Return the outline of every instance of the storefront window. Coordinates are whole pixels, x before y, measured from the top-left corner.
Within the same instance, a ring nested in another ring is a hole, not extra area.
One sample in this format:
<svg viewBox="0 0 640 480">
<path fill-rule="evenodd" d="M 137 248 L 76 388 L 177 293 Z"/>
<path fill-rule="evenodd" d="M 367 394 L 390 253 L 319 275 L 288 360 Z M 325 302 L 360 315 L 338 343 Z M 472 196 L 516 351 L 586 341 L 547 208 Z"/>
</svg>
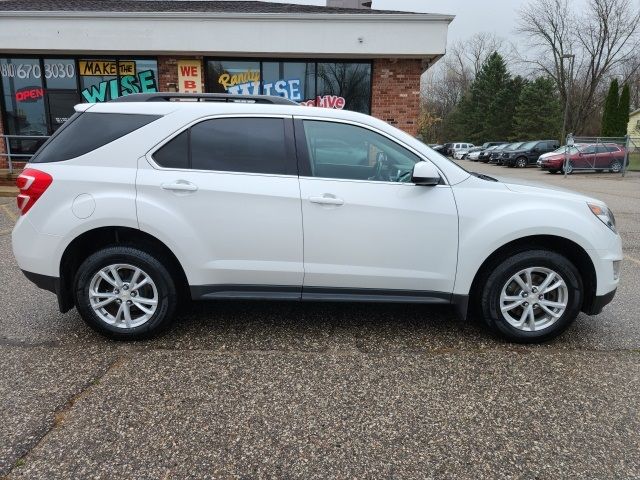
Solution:
<svg viewBox="0 0 640 480">
<path fill-rule="evenodd" d="M 248 95 L 258 95 L 260 92 L 260 62 L 246 61 L 213 61 L 207 63 L 208 91 L 214 93 L 224 93 Z"/>
<path fill-rule="evenodd" d="M 268 61 L 232 60 L 212 60 L 207 62 L 207 91 L 217 93 L 226 93 L 246 95 L 255 95 L 259 94 L 281 96 L 298 102 L 302 105 L 339 109 L 347 109 L 370 114 L 371 78 L 371 62 L 323 62 Z"/>
<path fill-rule="evenodd" d="M 262 69 L 263 80 L 262 85 L 262 93 L 265 95 L 272 95 L 284 97 L 296 101 L 310 100 L 315 98 L 315 63 L 283 62 L 262 62 Z"/>
<path fill-rule="evenodd" d="M 317 106 L 331 106 L 325 103 L 343 103 L 343 108 L 364 113 L 370 113 L 371 79 L 371 65 L 367 63 L 318 63 L 317 87 L 319 101 L 326 104 Z"/>
<path fill-rule="evenodd" d="M 42 81 L 42 73 L 39 59 L 3 58 L 0 61 L 0 75 L 2 82 L 5 129 L 5 134 L 14 135 L 43 136 L 48 134 L 44 102 L 44 91 Z M 34 152 L 44 140 L 32 139 L 17 140 L 13 139 L 11 143 L 11 152 L 18 154 L 29 154 Z M 13 160 L 24 161 L 28 159 L 17 157 Z"/>
<path fill-rule="evenodd" d="M 64 89 L 77 90 L 77 81 L 75 67 L 75 61 L 72 59 L 43 59 L 46 87 L 48 89 Z"/>
<path fill-rule="evenodd" d="M 82 59 L 78 61 L 81 93 L 84 102 L 92 103 L 103 102 L 134 93 L 146 93 L 159 91 L 157 81 L 157 62 L 153 60 L 137 60 L 95 59 Z"/>
</svg>

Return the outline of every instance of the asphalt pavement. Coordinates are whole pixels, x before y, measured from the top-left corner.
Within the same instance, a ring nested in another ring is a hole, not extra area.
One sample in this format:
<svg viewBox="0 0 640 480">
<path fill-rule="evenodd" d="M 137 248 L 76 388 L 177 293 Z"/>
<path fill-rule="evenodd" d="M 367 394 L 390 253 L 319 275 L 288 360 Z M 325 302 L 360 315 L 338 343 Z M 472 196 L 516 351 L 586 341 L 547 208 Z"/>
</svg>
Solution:
<svg viewBox="0 0 640 480">
<path fill-rule="evenodd" d="M 640 175 L 575 174 L 566 179 L 530 169 L 519 170 L 460 162 L 463 166 L 493 175 L 515 176 L 584 192 L 606 201 L 615 212 L 624 243 L 625 259 L 618 295 L 599 317 L 581 316 L 562 337 L 541 346 L 518 346 L 498 340 L 474 324 L 463 323 L 449 308 L 424 306 L 261 302 L 195 303 L 165 336 L 148 342 L 118 343 L 106 340 L 86 327 L 75 310 L 60 315 L 54 296 L 33 286 L 22 276 L 11 253 L 9 233 L 17 213 L 11 198 L 0 201 L 0 477 L 35 479 L 76 478 L 457 478 L 525 478 L 640 478 L 640 335 L 638 307 L 640 286 Z"/>
</svg>

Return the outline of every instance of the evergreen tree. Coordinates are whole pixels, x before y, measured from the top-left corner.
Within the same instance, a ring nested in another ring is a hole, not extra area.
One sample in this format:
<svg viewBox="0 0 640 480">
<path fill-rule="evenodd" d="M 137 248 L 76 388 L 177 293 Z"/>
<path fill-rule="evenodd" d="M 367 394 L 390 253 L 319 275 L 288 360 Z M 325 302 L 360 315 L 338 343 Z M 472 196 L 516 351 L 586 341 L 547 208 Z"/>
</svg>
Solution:
<svg viewBox="0 0 640 480">
<path fill-rule="evenodd" d="M 516 99 L 523 83 L 522 78 L 512 79 L 502 56 L 495 51 L 487 59 L 467 92 L 451 115 L 446 121 L 449 138 L 454 138 L 460 140 L 467 140 L 477 143 L 508 138 L 512 129 L 512 122 L 515 105 L 514 94 Z"/>
<path fill-rule="evenodd" d="M 621 137 L 627 135 L 627 128 L 629 119 L 630 107 L 630 89 L 628 84 L 625 84 L 623 87 L 619 102 L 617 117 L 616 133 L 615 136 Z"/>
<path fill-rule="evenodd" d="M 536 139 L 559 139 L 562 120 L 562 110 L 560 101 L 553 82 L 550 78 L 540 77 L 522 87 L 514 117 L 514 132 L 512 138 L 521 140 Z"/>
<path fill-rule="evenodd" d="M 618 116 L 619 100 L 619 87 L 618 80 L 614 79 L 611 83 L 605 102 L 602 120 L 601 134 L 605 137 L 611 137 L 616 135 L 616 125 Z"/>
</svg>

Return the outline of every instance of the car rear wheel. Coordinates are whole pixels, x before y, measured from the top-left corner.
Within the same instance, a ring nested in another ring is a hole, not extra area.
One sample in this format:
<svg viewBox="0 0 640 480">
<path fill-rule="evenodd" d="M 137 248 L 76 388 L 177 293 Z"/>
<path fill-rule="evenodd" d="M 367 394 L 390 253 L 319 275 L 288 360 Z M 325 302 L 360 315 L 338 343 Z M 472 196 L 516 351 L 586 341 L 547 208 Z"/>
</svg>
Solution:
<svg viewBox="0 0 640 480">
<path fill-rule="evenodd" d="M 544 250 L 532 250 L 518 253 L 505 259 L 494 268 L 484 284 L 480 300 L 480 307 L 484 321 L 487 326 L 510 341 L 521 343 L 534 343 L 548 340 L 562 333 L 577 317 L 582 303 L 583 290 L 581 278 L 575 266 L 565 257 L 555 252 Z"/>
<path fill-rule="evenodd" d="M 89 256 L 80 266 L 76 274 L 74 288 L 76 306 L 83 319 L 91 328 L 108 337 L 121 340 L 137 340 L 152 337 L 164 329 L 172 322 L 177 303 L 177 291 L 172 277 L 163 265 L 152 255 L 135 247 L 125 246 L 114 246 L 105 248 Z"/>
<path fill-rule="evenodd" d="M 617 159 L 612 161 L 609 167 L 610 172 L 615 173 L 620 173 L 622 169 L 622 164 L 619 159 L 618 161 Z"/>
<path fill-rule="evenodd" d="M 515 162 L 515 166 L 518 168 L 525 168 L 527 165 L 527 159 L 524 157 L 519 157 Z"/>
</svg>

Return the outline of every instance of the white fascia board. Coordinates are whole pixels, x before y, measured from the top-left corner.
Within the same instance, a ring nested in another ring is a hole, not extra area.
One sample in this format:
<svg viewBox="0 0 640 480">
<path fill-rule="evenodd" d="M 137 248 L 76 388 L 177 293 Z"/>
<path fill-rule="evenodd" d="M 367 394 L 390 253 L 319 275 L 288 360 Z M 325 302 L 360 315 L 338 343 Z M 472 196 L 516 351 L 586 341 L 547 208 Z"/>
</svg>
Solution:
<svg viewBox="0 0 640 480">
<path fill-rule="evenodd" d="M 315 58 L 330 57 L 358 58 L 389 57 L 433 58 L 445 54 L 448 25 L 454 17 L 448 15 L 426 14 L 314 14 L 310 15 L 272 14 L 171 13 L 165 12 L 143 13 L 113 12 L 0 12 L 0 53 L 49 54 L 53 53 L 120 54 L 142 54 L 157 55 L 174 54 L 244 56 L 307 57 Z"/>
</svg>

